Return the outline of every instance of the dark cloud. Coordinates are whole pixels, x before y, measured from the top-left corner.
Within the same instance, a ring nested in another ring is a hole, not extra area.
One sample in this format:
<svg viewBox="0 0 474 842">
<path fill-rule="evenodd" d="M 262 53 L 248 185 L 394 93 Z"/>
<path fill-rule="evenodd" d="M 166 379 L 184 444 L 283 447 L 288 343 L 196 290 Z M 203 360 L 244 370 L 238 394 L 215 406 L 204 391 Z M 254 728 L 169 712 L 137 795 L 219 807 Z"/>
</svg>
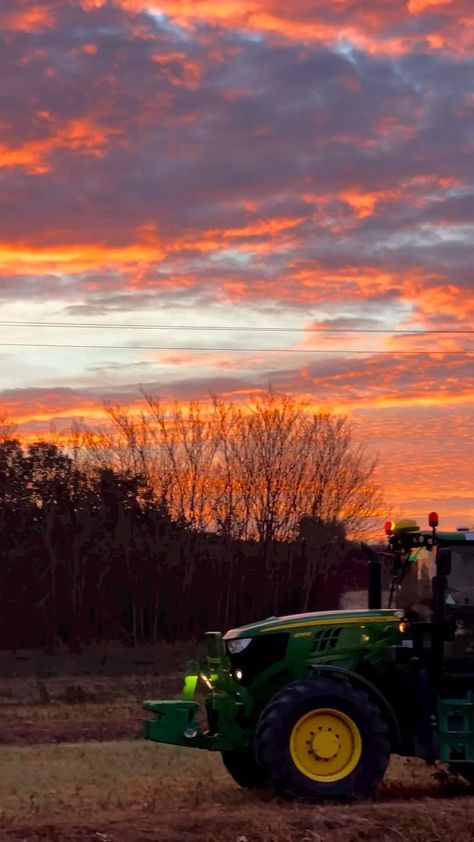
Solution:
<svg viewBox="0 0 474 842">
<path fill-rule="evenodd" d="M 31 417 L 46 410 L 70 409 L 73 416 L 81 406 L 96 407 L 103 401 L 135 403 L 140 390 L 185 399 L 192 397 L 208 398 L 211 393 L 242 393 L 247 388 L 265 390 L 269 385 L 280 391 L 309 396 L 325 405 L 332 404 L 374 412 L 380 407 L 391 405 L 393 424 L 397 423 L 397 413 L 403 413 L 421 396 L 445 413 L 447 419 L 452 411 L 449 407 L 455 403 L 471 405 L 474 392 L 474 373 L 473 358 L 460 354 L 419 353 L 401 354 L 397 352 L 354 357 L 349 348 L 346 355 L 335 358 L 319 356 L 301 366 L 294 365 L 296 359 L 283 351 L 279 355 L 280 368 L 272 368 L 271 357 L 264 371 L 257 367 L 253 375 L 231 376 L 193 373 L 190 377 L 180 376 L 176 369 L 171 375 L 162 373 L 153 379 L 153 370 L 168 353 L 161 352 L 154 355 L 154 359 L 137 361 L 124 359 L 124 363 L 110 362 L 89 366 L 86 371 L 91 375 L 122 373 L 121 383 L 106 380 L 100 387 L 86 372 L 81 388 L 64 387 L 7 389 L 0 392 L 0 402 L 14 417 L 20 412 Z M 183 348 L 182 369 L 191 367 L 193 355 Z M 144 372 L 146 380 L 140 379 L 140 371 Z M 420 430 L 424 423 L 420 417 Z"/>
</svg>

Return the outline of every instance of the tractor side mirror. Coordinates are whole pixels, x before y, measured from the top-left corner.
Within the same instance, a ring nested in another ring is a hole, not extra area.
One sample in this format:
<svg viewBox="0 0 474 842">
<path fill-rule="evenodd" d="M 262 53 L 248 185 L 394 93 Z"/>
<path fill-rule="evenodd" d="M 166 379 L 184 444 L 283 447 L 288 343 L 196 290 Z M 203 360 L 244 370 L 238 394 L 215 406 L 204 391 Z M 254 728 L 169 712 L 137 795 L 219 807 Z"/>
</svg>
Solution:
<svg viewBox="0 0 474 842">
<path fill-rule="evenodd" d="M 448 548 L 443 548 L 438 550 L 436 559 L 437 573 L 438 576 L 449 576 L 451 572 L 451 550 Z"/>
</svg>

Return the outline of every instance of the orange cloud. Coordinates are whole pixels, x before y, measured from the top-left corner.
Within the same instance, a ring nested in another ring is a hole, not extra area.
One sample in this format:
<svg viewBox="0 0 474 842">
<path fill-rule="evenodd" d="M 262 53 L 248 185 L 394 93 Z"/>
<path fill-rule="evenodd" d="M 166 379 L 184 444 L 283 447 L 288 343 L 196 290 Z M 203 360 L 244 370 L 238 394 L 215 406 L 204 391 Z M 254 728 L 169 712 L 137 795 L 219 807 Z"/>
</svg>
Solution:
<svg viewBox="0 0 474 842">
<path fill-rule="evenodd" d="M 298 217 L 296 218 L 287 218 L 255 219 L 255 221 L 245 226 L 225 229 L 213 229 L 204 233 L 203 237 L 214 237 L 216 242 L 221 238 L 226 239 L 252 238 L 264 235 L 273 236 L 280 234 L 281 232 L 293 229 L 304 221 L 306 217 Z"/>
<path fill-rule="evenodd" d="M 24 271 L 33 272 L 40 274 L 56 271 L 71 272 L 83 272 L 102 267 L 127 265 L 145 262 L 151 263 L 158 260 L 164 256 L 164 250 L 157 244 L 136 243 L 117 247 L 109 247 L 104 244 L 90 244 L 64 245 L 31 248 L 27 243 L 19 244 L 0 243 L 0 271 Z"/>
<path fill-rule="evenodd" d="M 365 411 L 358 412 L 355 418 L 357 439 L 364 441 L 370 436 L 372 450 L 379 453 L 378 480 L 384 486 L 388 512 L 403 516 L 415 516 L 422 525 L 426 525 L 428 512 L 434 509 L 439 512 L 442 528 L 455 528 L 462 524 L 474 525 L 474 501 L 471 465 L 466 455 L 472 453 L 473 419 L 472 405 L 464 407 L 418 407 L 413 409 Z M 404 433 L 402 441 L 400 434 L 401 427 Z"/>
<path fill-rule="evenodd" d="M 63 126 L 59 126 L 49 113 L 43 111 L 38 114 L 39 119 L 53 132 L 41 139 L 26 141 L 18 145 L 0 145 L 0 169 L 20 167 L 33 174 L 48 173 L 51 169 L 50 157 L 57 149 L 67 149 L 73 152 L 96 157 L 102 157 L 111 137 L 117 134 L 117 130 L 107 129 L 96 124 L 91 120 L 85 117 L 79 117 L 71 119 Z"/>
<path fill-rule="evenodd" d="M 151 56 L 152 63 L 158 64 L 165 73 L 171 84 L 182 86 L 192 89 L 196 89 L 202 80 L 203 72 L 203 67 L 199 62 L 190 60 L 188 56 L 182 52 L 174 52 L 165 54 L 158 53 Z"/>
<path fill-rule="evenodd" d="M 160 0 L 156 7 L 157 12 L 169 15 L 177 25 L 189 30 L 200 21 L 297 41 L 331 43 L 344 41 L 352 43 L 369 54 L 402 55 L 423 43 L 426 50 L 448 49 L 458 53 L 467 53 L 472 47 L 474 39 L 472 30 L 473 18 L 469 0 L 409 0 L 406 4 L 396 0 L 381 5 L 377 0 L 341 0 L 327 4 L 315 4 L 311 7 L 303 0 L 295 0 L 291 5 L 281 0 L 183 0 Z M 14 9 L 0 14 L 0 24 L 6 32 L 41 32 L 54 26 L 61 7 L 57 2 L 31 2 L 27 0 L 16 0 Z M 144 0 L 110 0 L 113 4 L 127 13 L 140 13 L 153 11 L 155 7 Z M 93 15 L 107 8 L 106 0 L 80 0 L 79 6 L 88 14 Z M 427 16 L 428 25 L 422 34 L 410 31 L 404 24 L 412 16 Z M 145 30 L 136 19 L 134 26 L 137 33 Z M 436 19 L 430 19 L 434 12 Z"/>
<path fill-rule="evenodd" d="M 356 216 L 360 219 L 373 215 L 374 209 L 378 199 L 377 194 L 365 193 L 367 194 L 346 191 L 341 194 L 341 198 L 354 209 Z"/>
<path fill-rule="evenodd" d="M 387 355 L 351 356 L 350 348 L 346 357 L 331 358 L 330 350 L 327 357 L 314 356 L 298 369 L 289 367 L 290 360 L 297 364 L 298 356 L 287 357 L 285 371 L 281 370 L 281 380 L 276 381 L 276 391 L 289 391 L 305 399 L 313 412 L 323 408 L 354 415 L 371 411 L 374 419 L 384 412 L 435 409 L 446 411 L 456 410 L 471 414 L 474 403 L 474 376 L 470 357 L 443 354 L 442 350 L 430 353 L 397 354 L 397 348 Z M 260 394 L 268 388 L 266 368 L 272 355 L 257 351 L 239 355 L 236 363 L 234 353 L 183 350 L 154 352 L 134 349 L 132 353 L 146 360 L 179 369 L 184 365 L 190 375 L 186 386 L 181 384 L 182 373 L 174 373 L 175 381 L 168 379 L 165 395 L 175 394 L 182 402 L 187 400 L 186 391 L 194 381 L 205 404 L 210 392 L 215 391 L 210 370 L 247 368 L 250 364 L 258 372 L 262 387 L 255 386 L 255 382 L 235 381 L 231 388 L 220 387 L 219 393 L 226 398 L 239 400 L 251 393 Z M 102 400 L 72 389 L 52 389 L 11 390 L 0 395 L 0 417 L 7 416 L 27 425 L 33 422 L 48 422 L 54 418 L 71 419 L 78 416 L 93 419 L 101 417 Z M 113 402 L 135 407 L 137 401 L 135 388 L 126 387 L 121 398 L 114 395 Z M 285 347 L 273 353 L 281 360 L 285 358 Z M 110 396 L 110 388 L 104 386 L 103 398 Z M 149 384 L 148 391 L 154 392 L 153 384 Z"/>
<path fill-rule="evenodd" d="M 454 283 L 443 281 L 436 285 L 427 284 L 416 280 L 407 278 L 404 284 L 407 299 L 415 301 L 418 309 L 426 318 L 440 316 L 458 321 L 469 321 L 474 314 L 474 288 L 466 288 L 461 291 Z"/>
<path fill-rule="evenodd" d="M 56 19 L 56 15 L 53 3 L 44 2 L 32 3 L 28 0 L 16 0 L 11 4 L 13 8 L 9 10 L 0 11 L 0 28 L 5 32 L 17 32 L 36 33 L 50 29 L 55 25 Z"/>
<path fill-rule="evenodd" d="M 192 367 L 198 366 L 202 368 L 234 370 L 239 367 L 238 362 L 232 354 L 226 353 L 215 353 L 179 351 L 166 351 L 147 356 L 157 361 L 162 365 Z"/>
<path fill-rule="evenodd" d="M 47 431 L 51 422 L 55 419 L 87 418 L 92 423 L 103 420 L 106 412 L 97 400 L 82 396 L 68 389 L 34 390 L 20 390 L 18 394 L 7 397 L 4 392 L 0 397 L 0 417 L 5 417 L 13 419 L 15 423 L 21 427 L 25 427 L 25 430 L 20 429 L 21 436 L 28 431 L 28 425 L 40 425 L 40 429 Z"/>
<path fill-rule="evenodd" d="M 313 4 L 310 8 L 305 0 L 295 0 L 290 4 L 281 0 L 192 0 L 161 0 L 158 7 L 161 13 L 167 13 L 181 27 L 190 28 L 198 21 L 208 21 L 220 25 L 304 42 L 313 41 L 325 43 L 350 42 L 370 54 L 400 55 L 409 51 L 424 41 L 426 50 L 448 48 L 454 52 L 467 52 L 473 43 L 472 20 L 469 0 L 409 0 L 406 5 L 398 0 L 381 5 L 377 0 L 361 0 L 355 4 L 352 0 L 339 0 L 331 4 Z M 402 24 L 412 16 L 428 15 L 437 13 L 436 32 L 427 27 L 425 34 L 409 32 Z M 146 8 L 154 9 L 140 0 L 116 0 L 117 4 L 129 11 L 142 11 Z M 401 34 L 396 34 L 398 26 Z"/>
<path fill-rule="evenodd" d="M 238 247 L 243 256 L 248 252 L 264 254 L 275 248 L 274 237 L 279 237 L 297 227 L 304 219 L 299 217 L 282 219 L 275 218 L 255 220 L 252 224 L 240 227 L 208 230 L 198 234 L 183 233 L 180 237 L 164 239 L 158 232 L 154 223 L 146 223 L 136 230 L 137 241 L 119 246 L 113 246 L 103 242 L 65 243 L 57 242 L 47 246 L 39 242 L 0 243 L 0 271 L 17 273 L 27 271 L 33 271 L 40 274 L 63 270 L 69 272 L 78 273 L 107 266 L 120 268 L 153 264 L 166 257 L 190 251 L 205 254 L 227 247 L 227 241 L 235 239 L 251 240 L 260 237 L 267 237 L 266 241 L 252 243 L 247 247 Z M 74 133 L 69 134 L 69 141 L 74 148 L 82 149 L 83 137 L 81 123 Z M 86 144 L 95 142 L 93 138 L 87 138 Z M 242 296 L 246 289 L 243 281 Z M 138 273 L 138 286 L 141 278 Z"/>
<path fill-rule="evenodd" d="M 92 43 L 87 43 L 82 45 L 82 51 L 86 54 L 90 55 L 94 55 L 98 52 L 98 48 L 96 44 Z"/>
<path fill-rule="evenodd" d="M 446 6 L 451 4 L 454 0 L 409 0 L 407 7 L 411 14 L 417 15 L 427 10 L 429 10 L 433 7 Z"/>
</svg>

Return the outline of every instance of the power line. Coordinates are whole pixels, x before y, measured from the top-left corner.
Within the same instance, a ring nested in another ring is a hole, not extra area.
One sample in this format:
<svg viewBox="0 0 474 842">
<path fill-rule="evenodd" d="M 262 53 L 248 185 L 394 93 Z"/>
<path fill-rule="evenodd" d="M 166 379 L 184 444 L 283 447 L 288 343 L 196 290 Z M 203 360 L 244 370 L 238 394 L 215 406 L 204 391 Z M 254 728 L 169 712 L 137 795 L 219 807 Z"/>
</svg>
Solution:
<svg viewBox="0 0 474 842">
<path fill-rule="evenodd" d="M 335 334 L 362 333 L 405 335 L 413 336 L 420 335 L 474 335 L 474 329 L 429 329 L 425 330 L 413 329 L 322 327 L 310 326 L 306 327 L 290 326 L 269 326 L 215 325 L 184 325 L 162 324 L 136 324 L 69 322 L 59 321 L 55 322 L 33 321 L 14 321 L 0 320 L 0 325 L 7 327 L 52 327 L 56 328 L 103 329 L 146 330 L 218 331 L 271 332 L 289 332 Z"/>
<path fill-rule="evenodd" d="M 77 344 L 46 343 L 10 342 L 1 341 L 0 347 L 23 347 L 46 348 L 106 350 L 137 351 L 177 351 L 214 353 L 223 352 L 233 353 L 238 352 L 263 353 L 327 354 L 327 355 L 342 354 L 351 355 L 355 354 L 366 355 L 447 355 L 474 356 L 474 350 L 448 350 L 434 349 L 404 350 L 340 349 L 316 349 L 312 348 L 306 349 L 284 348 L 232 347 L 168 346 L 135 346 L 113 345 Z"/>
</svg>

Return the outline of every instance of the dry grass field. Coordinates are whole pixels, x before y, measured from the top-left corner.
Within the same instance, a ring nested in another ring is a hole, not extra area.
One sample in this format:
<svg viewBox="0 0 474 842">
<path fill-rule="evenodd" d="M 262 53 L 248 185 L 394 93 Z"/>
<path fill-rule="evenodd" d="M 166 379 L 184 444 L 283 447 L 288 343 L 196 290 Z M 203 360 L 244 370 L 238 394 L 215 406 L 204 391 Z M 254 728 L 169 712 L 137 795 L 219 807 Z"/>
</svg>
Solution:
<svg viewBox="0 0 474 842">
<path fill-rule="evenodd" d="M 23 668 L 14 675 L 4 665 L 0 680 L 0 842 L 146 842 L 326 842 L 409 840 L 413 842 L 471 842 L 474 837 L 474 793 L 464 783 L 442 780 L 421 762 L 394 758 L 377 800 L 348 806 L 332 805 L 311 806 L 284 803 L 267 793 L 258 795 L 241 790 L 228 776 L 217 755 L 150 744 L 137 739 L 142 714 L 139 702 L 147 695 L 173 695 L 181 684 L 176 661 L 163 659 L 170 674 L 154 674 L 136 664 L 124 664 L 122 676 L 118 667 L 96 674 L 63 664 L 59 675 L 50 667 L 48 676 L 23 655 Z"/>
</svg>

